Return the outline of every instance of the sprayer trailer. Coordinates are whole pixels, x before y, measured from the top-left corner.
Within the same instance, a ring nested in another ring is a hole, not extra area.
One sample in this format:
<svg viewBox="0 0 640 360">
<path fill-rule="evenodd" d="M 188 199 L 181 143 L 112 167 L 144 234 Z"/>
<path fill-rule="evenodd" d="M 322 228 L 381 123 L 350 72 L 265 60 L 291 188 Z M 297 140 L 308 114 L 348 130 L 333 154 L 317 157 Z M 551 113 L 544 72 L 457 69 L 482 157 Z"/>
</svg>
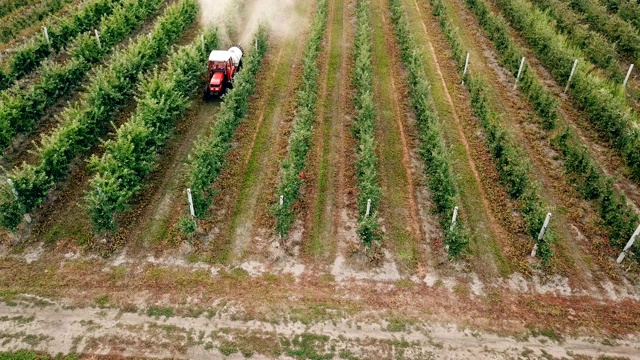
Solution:
<svg viewBox="0 0 640 360">
<path fill-rule="evenodd" d="M 227 50 L 215 50 L 211 52 L 208 61 L 208 84 L 205 86 L 204 93 L 205 100 L 215 96 L 220 96 L 228 91 L 232 86 L 232 78 L 241 70 L 243 51 L 241 47 L 236 45 Z"/>
</svg>

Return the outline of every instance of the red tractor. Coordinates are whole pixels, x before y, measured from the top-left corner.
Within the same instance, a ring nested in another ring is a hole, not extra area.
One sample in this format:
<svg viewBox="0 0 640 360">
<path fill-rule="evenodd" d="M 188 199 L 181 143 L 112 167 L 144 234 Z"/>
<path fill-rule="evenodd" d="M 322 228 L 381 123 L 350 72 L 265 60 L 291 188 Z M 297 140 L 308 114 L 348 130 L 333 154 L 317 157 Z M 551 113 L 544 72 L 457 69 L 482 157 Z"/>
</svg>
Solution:
<svg viewBox="0 0 640 360">
<path fill-rule="evenodd" d="M 214 96 L 220 96 L 228 91 L 232 86 L 232 78 L 241 70 L 243 51 L 241 47 L 236 45 L 226 51 L 222 50 L 215 50 L 210 53 L 208 64 L 209 81 L 204 90 L 204 95 L 205 99 L 209 99 Z"/>
</svg>

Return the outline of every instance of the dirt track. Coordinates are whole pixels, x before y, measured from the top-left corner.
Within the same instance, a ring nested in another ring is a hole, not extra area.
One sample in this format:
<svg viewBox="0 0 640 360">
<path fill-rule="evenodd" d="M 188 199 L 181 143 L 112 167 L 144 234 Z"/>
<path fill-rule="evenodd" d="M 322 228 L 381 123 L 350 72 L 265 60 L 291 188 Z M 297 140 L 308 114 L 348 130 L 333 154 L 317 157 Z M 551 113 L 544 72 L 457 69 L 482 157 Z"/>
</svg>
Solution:
<svg viewBox="0 0 640 360">
<path fill-rule="evenodd" d="M 320 354 L 344 354 L 346 350 L 360 358 L 394 358 L 401 355 L 412 358 L 489 359 L 511 359 L 520 356 L 531 358 L 578 356 L 593 358 L 600 356 L 611 356 L 639 359 L 640 346 L 637 338 L 629 337 L 603 343 L 590 338 L 566 338 L 559 341 L 542 336 L 517 339 L 440 324 L 416 324 L 401 330 L 392 329 L 393 325 L 387 322 L 347 320 L 307 324 L 298 322 L 272 323 L 233 320 L 230 316 L 222 313 L 189 317 L 157 317 L 111 309 L 89 308 L 66 308 L 58 304 L 42 305 L 26 309 L 0 304 L 0 333 L 4 339 L 0 349 L 33 348 L 53 354 L 75 352 L 103 355 L 186 359 L 191 358 L 220 358 L 224 355 L 217 349 L 222 348 L 226 355 L 235 353 L 234 358 L 246 356 L 253 359 L 271 358 L 288 359 L 300 348 L 294 345 L 279 347 L 277 343 L 268 343 L 274 339 L 291 339 L 312 334 L 328 336 L 310 347 Z M 241 342 L 241 338 L 254 339 L 249 342 Z M 274 352 L 281 351 L 283 355 L 275 356 Z M 234 339 L 239 345 L 232 346 Z M 38 299 L 27 299 L 26 303 Z"/>
</svg>

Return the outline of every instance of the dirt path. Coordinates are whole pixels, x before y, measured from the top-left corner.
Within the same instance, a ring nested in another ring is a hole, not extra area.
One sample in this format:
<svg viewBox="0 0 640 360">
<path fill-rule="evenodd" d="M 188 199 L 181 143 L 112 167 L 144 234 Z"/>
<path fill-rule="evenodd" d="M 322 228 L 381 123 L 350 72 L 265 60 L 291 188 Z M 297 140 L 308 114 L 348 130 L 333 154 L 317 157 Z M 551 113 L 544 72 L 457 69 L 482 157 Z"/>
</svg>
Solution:
<svg viewBox="0 0 640 360">
<path fill-rule="evenodd" d="M 248 358 L 288 358 L 277 353 L 292 355 L 297 351 L 306 351 L 307 356 L 314 353 L 334 358 L 348 354 L 364 358 L 390 358 L 402 354 L 410 358 L 418 358 L 495 359 L 508 359 L 526 355 L 527 358 L 571 357 L 590 358 L 609 356 L 638 360 L 640 348 L 637 337 L 626 337 L 607 342 L 589 338 L 564 338 L 557 340 L 539 335 L 519 339 L 440 324 L 414 324 L 410 326 L 393 325 L 395 323 L 347 319 L 330 322 L 316 322 L 305 324 L 298 322 L 271 323 L 236 320 L 224 314 L 196 315 L 192 317 L 170 316 L 157 316 L 106 308 L 80 308 L 70 309 L 60 304 L 50 303 L 44 299 L 38 299 L 42 305 L 34 307 L 0 305 L 0 332 L 3 340 L 0 350 L 36 349 L 51 354 L 76 352 L 84 354 L 139 357 L 204 358 L 218 358 L 238 352 Z M 283 341 L 298 339 L 298 343 Z"/>
<path fill-rule="evenodd" d="M 144 247 L 160 243 L 170 242 L 171 238 L 170 227 L 180 213 L 175 211 L 171 205 L 177 203 L 185 203 L 186 191 L 183 181 L 186 173 L 185 160 L 190 152 L 197 137 L 205 134 L 215 121 L 215 116 L 220 105 L 218 101 L 202 102 L 201 94 L 197 93 L 195 106 L 188 116 L 180 122 L 173 138 L 168 142 L 169 146 L 164 153 L 157 170 L 152 174 L 149 187 L 144 192 L 151 196 L 143 201 L 138 202 L 144 206 L 138 211 L 134 211 L 136 220 L 132 226 L 132 232 L 129 243 Z"/>
<path fill-rule="evenodd" d="M 286 78 L 286 74 L 290 66 L 290 59 L 295 58 L 296 41 L 290 41 L 281 46 L 286 50 L 283 55 L 279 55 L 275 67 L 277 74 L 273 79 L 277 85 L 266 89 L 268 102 L 264 109 L 259 116 L 255 137 L 256 141 L 251 143 L 250 151 L 245 158 L 244 165 L 246 166 L 242 176 L 240 193 L 237 201 L 231 205 L 234 209 L 232 213 L 230 234 L 233 244 L 230 260 L 237 261 L 242 259 L 247 248 L 253 240 L 253 233 L 259 225 L 258 210 L 263 204 L 258 204 L 260 193 L 265 192 L 270 192 L 274 190 L 267 185 L 275 170 L 277 175 L 277 166 L 279 157 L 277 144 L 282 141 L 280 136 L 282 127 L 286 125 L 283 119 L 288 117 L 286 110 L 286 103 L 293 93 L 290 89 L 289 82 L 276 81 L 277 77 Z M 295 79 L 290 79 L 292 83 Z"/>
</svg>

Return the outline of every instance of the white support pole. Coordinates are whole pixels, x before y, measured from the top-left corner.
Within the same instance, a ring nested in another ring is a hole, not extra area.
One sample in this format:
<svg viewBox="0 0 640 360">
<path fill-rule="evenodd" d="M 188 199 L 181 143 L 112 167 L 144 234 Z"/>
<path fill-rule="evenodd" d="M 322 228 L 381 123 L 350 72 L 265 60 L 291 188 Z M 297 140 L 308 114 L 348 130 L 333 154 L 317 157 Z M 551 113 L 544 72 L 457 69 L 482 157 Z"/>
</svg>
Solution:
<svg viewBox="0 0 640 360">
<path fill-rule="evenodd" d="M 572 78 L 577 67 L 578 61 L 578 59 L 575 59 L 573 65 L 570 75 L 568 79 L 567 84 L 564 90 L 564 94 L 565 93 L 568 91 Z"/>
<path fill-rule="evenodd" d="M 451 223 L 450 230 L 451 231 L 453 231 L 454 228 L 456 223 L 458 213 L 458 209 L 457 205 L 454 209 Z"/>
<path fill-rule="evenodd" d="M 255 50 L 257 53 L 258 47 L 258 42 L 256 37 L 255 44 Z"/>
<path fill-rule="evenodd" d="M 371 203 L 371 199 L 368 199 L 367 204 L 365 217 L 368 217 L 370 215 Z"/>
<path fill-rule="evenodd" d="M 193 202 L 191 190 L 190 188 L 187 188 L 187 193 L 189 205 L 190 213 L 193 219 L 194 217 L 195 219 L 195 214 Z"/>
<path fill-rule="evenodd" d="M 544 237 L 544 235 L 548 227 L 552 214 L 550 212 L 548 213 L 547 214 L 545 220 L 541 229 L 538 236 L 538 241 L 542 241 Z"/>
<path fill-rule="evenodd" d="M 537 238 L 538 242 L 543 241 L 544 235 L 547 229 L 552 215 L 551 213 L 547 213 L 545 220 Z M 538 246 L 537 242 L 533 248 L 531 253 L 531 257 L 535 257 L 537 252 Z"/>
<path fill-rule="evenodd" d="M 203 53 L 206 51 L 205 47 L 205 43 L 204 36 L 202 33 L 201 38 L 202 49 Z"/>
<path fill-rule="evenodd" d="M 99 48 L 101 48 L 101 44 L 99 35 L 97 30 L 95 28 L 94 31 L 95 35 Z"/>
<path fill-rule="evenodd" d="M 48 44 L 50 44 L 50 39 L 48 34 L 48 30 L 47 27 L 43 27 L 43 30 L 45 38 Z"/>
<path fill-rule="evenodd" d="M 284 203 L 284 196 L 282 195 L 280 195 L 279 200 L 279 206 L 282 207 Z"/>
<path fill-rule="evenodd" d="M 18 194 L 13 183 L 11 179 L 7 179 L 7 183 L 8 183 L 14 196 L 15 196 L 16 200 L 18 199 Z"/>
<path fill-rule="evenodd" d="M 634 65 L 635 64 L 631 64 L 627 73 L 625 79 L 623 83 L 623 87 L 626 87 L 626 85 L 629 79 L 633 69 Z"/>
<path fill-rule="evenodd" d="M 462 84 L 463 86 L 464 84 L 464 76 L 466 75 L 468 68 L 470 53 L 468 52 L 466 56 L 465 64 L 462 76 L 463 77 Z"/>
<path fill-rule="evenodd" d="M 525 61 L 525 57 L 522 57 L 517 75 L 513 88 L 515 90 L 517 86 L 518 81 L 521 76 L 524 67 Z"/>
<path fill-rule="evenodd" d="M 149 40 L 152 40 L 152 33 L 150 32 L 149 31 L 148 36 Z"/>
<path fill-rule="evenodd" d="M 639 225 L 622 251 L 616 261 L 619 265 L 620 264 L 626 255 L 626 254 L 631 247 L 634 243 L 635 239 L 640 235 L 640 225 Z"/>
</svg>

